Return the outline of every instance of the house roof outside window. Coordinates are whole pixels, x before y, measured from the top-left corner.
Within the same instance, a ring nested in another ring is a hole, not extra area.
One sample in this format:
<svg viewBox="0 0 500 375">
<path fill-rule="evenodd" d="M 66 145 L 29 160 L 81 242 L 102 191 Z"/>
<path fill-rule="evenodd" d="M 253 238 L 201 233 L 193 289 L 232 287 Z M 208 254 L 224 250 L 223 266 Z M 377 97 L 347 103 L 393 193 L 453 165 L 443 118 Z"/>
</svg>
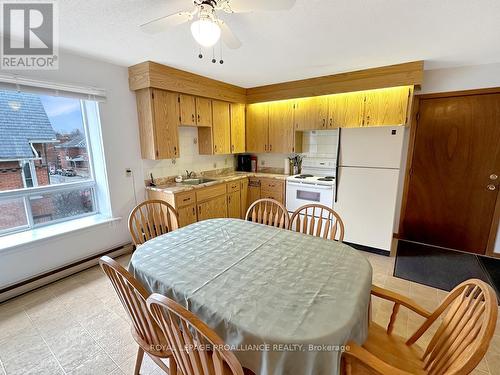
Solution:
<svg viewBox="0 0 500 375">
<path fill-rule="evenodd" d="M 40 99 L 37 95 L 12 91 L 0 91 L 0 160 L 17 160 L 34 158 L 35 155 L 31 146 L 32 143 L 53 143 L 58 142 L 54 131 Z"/>
</svg>

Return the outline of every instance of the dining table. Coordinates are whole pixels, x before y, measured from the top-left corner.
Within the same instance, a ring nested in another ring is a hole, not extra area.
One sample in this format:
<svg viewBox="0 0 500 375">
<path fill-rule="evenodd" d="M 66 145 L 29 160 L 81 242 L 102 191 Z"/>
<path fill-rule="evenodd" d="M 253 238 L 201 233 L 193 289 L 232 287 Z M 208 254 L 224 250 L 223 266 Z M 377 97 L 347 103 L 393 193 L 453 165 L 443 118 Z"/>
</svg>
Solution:
<svg viewBox="0 0 500 375">
<path fill-rule="evenodd" d="M 372 275 L 371 265 L 361 252 L 344 243 L 242 220 L 225 218 L 204 220 L 151 239 L 136 249 L 127 268 L 152 293 L 160 293 L 176 301 L 195 314 L 217 333 L 235 354 L 243 366 L 260 375 L 331 375 L 339 373 L 341 353 L 350 339 L 361 345 L 367 337 Z"/>
</svg>

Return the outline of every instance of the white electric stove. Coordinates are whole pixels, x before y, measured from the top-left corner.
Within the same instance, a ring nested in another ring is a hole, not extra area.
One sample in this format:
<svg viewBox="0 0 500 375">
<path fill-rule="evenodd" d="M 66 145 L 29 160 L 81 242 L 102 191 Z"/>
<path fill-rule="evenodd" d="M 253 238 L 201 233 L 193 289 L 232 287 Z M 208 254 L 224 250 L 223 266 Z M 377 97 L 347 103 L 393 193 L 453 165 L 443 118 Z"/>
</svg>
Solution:
<svg viewBox="0 0 500 375">
<path fill-rule="evenodd" d="M 324 205 L 328 207 L 333 208 L 335 190 L 336 182 L 335 182 L 337 163 L 336 159 L 328 158 L 313 158 L 309 157 L 302 160 L 302 173 L 298 175 L 294 175 L 287 178 L 286 199 L 286 207 L 289 212 L 293 212 L 302 205 L 315 203 Z"/>
</svg>

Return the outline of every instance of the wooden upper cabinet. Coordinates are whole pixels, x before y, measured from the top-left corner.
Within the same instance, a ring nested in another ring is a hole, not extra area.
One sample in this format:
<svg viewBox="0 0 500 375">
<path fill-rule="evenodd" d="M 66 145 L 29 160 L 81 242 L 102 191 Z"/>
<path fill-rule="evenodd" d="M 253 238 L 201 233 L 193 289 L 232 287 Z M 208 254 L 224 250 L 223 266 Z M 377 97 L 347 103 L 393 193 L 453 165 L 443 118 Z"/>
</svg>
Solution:
<svg viewBox="0 0 500 375">
<path fill-rule="evenodd" d="M 231 123 L 231 153 L 242 153 L 246 151 L 245 144 L 245 104 L 230 103 Z"/>
<path fill-rule="evenodd" d="M 367 91 L 366 96 L 364 114 L 364 126 L 404 125 L 407 121 L 407 113 L 409 100 L 411 93 L 411 88 L 407 87 L 398 87 Z"/>
<path fill-rule="evenodd" d="M 228 102 L 216 101 L 212 101 L 213 119 L 213 123 L 212 128 L 213 134 L 214 154 L 227 154 L 231 153 L 230 122 L 230 106 Z"/>
<path fill-rule="evenodd" d="M 351 93 L 339 94 L 329 96 L 329 111 L 328 128 L 337 128 L 341 127 L 346 128 L 363 126 L 364 105 L 365 99 L 365 92 L 355 92 Z"/>
<path fill-rule="evenodd" d="M 212 127 L 212 100 L 206 98 L 196 97 L 196 122 L 197 126 L 206 127 Z"/>
<path fill-rule="evenodd" d="M 319 130 L 328 128 L 329 104 L 329 96 L 319 96 L 310 98 L 298 99 L 295 103 L 295 130 Z"/>
<path fill-rule="evenodd" d="M 196 126 L 196 99 L 194 96 L 182 94 L 179 94 L 180 121 L 180 125 L 191 126 Z"/>
<path fill-rule="evenodd" d="M 156 139 L 157 140 L 156 155 L 158 159 L 175 158 L 179 157 L 179 143 L 178 132 L 179 118 L 178 95 L 175 93 L 165 91 L 157 89 L 153 89 L 154 120 Z"/>
<path fill-rule="evenodd" d="M 179 123 L 179 108 L 177 104 L 178 94 L 161 90 L 148 88 L 136 91 L 140 137 L 142 159 L 162 159 L 175 158 L 179 157 L 178 127 Z"/>
<path fill-rule="evenodd" d="M 294 152 L 294 109 L 292 101 L 286 100 L 288 101 L 281 101 L 269 103 L 269 114 L 268 147 L 266 151 L 276 153 L 285 153 Z"/>
<path fill-rule="evenodd" d="M 266 103 L 259 103 L 255 104 L 251 104 L 247 106 L 246 121 L 246 148 L 248 152 L 264 153 L 268 151 L 268 135 L 269 113 L 269 105 Z"/>
</svg>

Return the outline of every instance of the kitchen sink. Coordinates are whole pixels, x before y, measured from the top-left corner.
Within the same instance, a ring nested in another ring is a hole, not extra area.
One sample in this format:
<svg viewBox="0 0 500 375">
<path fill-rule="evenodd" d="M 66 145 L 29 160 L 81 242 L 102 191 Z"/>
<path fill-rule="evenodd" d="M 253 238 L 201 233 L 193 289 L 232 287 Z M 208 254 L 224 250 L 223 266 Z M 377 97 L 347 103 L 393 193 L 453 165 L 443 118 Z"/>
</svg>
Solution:
<svg viewBox="0 0 500 375">
<path fill-rule="evenodd" d="M 215 181 L 217 180 L 205 178 L 192 178 L 190 179 L 186 179 L 182 181 L 182 184 L 191 185 L 197 185 L 209 182 Z"/>
</svg>

